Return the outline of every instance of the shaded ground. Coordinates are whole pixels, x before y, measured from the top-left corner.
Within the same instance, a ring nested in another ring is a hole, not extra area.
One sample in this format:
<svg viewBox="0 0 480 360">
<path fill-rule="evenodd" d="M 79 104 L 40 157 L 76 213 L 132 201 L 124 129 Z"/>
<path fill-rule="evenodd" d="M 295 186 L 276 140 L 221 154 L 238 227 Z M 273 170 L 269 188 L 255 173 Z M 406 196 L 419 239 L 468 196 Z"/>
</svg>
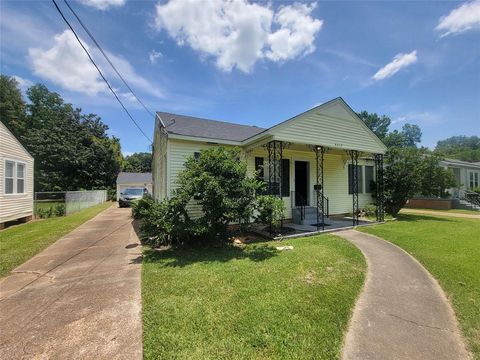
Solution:
<svg viewBox="0 0 480 360">
<path fill-rule="evenodd" d="M 379 359 L 425 359 L 452 360 L 470 359 L 465 347 L 452 310 L 443 292 L 436 282 L 420 264 L 400 248 L 379 238 L 353 230 L 347 230 L 336 234 L 350 241 L 362 250 L 368 262 L 368 272 L 365 286 L 356 305 L 349 330 L 346 337 L 343 352 L 343 359 Z"/>
<path fill-rule="evenodd" d="M 242 248 L 237 246 L 226 246 L 202 248 L 172 249 L 164 251 L 147 250 L 144 254 L 142 273 L 144 340 L 144 355 L 147 359 L 336 359 L 340 354 L 343 336 L 356 298 L 363 284 L 365 268 L 364 258 L 356 248 L 343 239 L 329 235 L 277 242 L 260 242 L 246 245 Z M 274 247 L 292 245 L 294 250 L 278 251 Z"/>
<path fill-rule="evenodd" d="M 476 359 L 480 359 L 480 220 L 451 217 L 424 215 L 403 214 L 399 216 L 399 221 L 389 223 L 384 225 L 362 228 L 361 231 L 374 234 L 401 247 L 416 258 L 439 282 L 453 306 L 454 310 L 471 351 Z"/>
<path fill-rule="evenodd" d="M 16 269 L 0 282 L 0 359 L 37 358 L 41 359 L 90 358 L 100 359 L 115 358 L 142 359 L 140 277 L 140 249 L 136 235 L 131 224 L 130 210 L 111 207 L 90 221 L 82 225 Z"/>
</svg>

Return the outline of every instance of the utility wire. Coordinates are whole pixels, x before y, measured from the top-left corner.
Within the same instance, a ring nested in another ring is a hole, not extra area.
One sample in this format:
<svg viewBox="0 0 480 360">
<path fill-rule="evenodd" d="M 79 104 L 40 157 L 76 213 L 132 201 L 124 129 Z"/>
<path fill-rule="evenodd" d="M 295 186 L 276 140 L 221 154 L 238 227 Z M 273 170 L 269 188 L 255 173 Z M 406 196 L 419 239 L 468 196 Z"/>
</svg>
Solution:
<svg viewBox="0 0 480 360">
<path fill-rule="evenodd" d="M 107 61 L 128 89 L 133 95 L 136 99 L 151 116 L 154 117 L 154 115 L 146 106 L 135 93 L 117 69 L 110 59 L 106 53 L 97 41 L 93 35 L 82 21 L 77 14 L 73 9 L 67 0 L 64 0 L 65 3 L 82 27 L 99 50 L 103 55 Z"/>
<path fill-rule="evenodd" d="M 152 143 L 152 141 L 148 136 L 142 129 L 124 105 L 116 93 L 103 74 L 93 59 L 90 54 L 81 41 L 73 28 L 62 12 L 55 0 L 52 1 L 55 7 L 65 22 L 73 33 L 76 39 L 83 49 L 92 63 L 95 67 L 103 80 L 107 85 L 110 90 L 122 107 L 132 121 L 139 130 L 150 143 Z"/>
</svg>

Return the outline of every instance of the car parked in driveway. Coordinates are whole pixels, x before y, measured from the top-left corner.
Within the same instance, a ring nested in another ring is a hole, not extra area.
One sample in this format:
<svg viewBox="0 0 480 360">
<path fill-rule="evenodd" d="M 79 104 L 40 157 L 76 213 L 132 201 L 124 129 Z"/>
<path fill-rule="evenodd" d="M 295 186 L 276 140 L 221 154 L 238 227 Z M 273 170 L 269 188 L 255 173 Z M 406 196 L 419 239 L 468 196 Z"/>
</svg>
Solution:
<svg viewBox="0 0 480 360">
<path fill-rule="evenodd" d="M 135 202 L 141 199 L 147 194 L 148 194 L 148 190 L 146 188 L 138 187 L 129 187 L 131 188 L 126 188 L 121 194 L 120 192 L 119 203 L 119 207 L 129 207 Z"/>
</svg>

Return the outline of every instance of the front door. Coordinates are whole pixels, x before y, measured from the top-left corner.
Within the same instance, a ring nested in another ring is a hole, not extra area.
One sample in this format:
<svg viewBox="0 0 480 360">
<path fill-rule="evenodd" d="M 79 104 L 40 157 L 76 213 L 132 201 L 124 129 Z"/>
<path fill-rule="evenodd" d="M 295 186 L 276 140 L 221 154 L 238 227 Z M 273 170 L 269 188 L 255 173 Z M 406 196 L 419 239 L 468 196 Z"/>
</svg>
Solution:
<svg viewBox="0 0 480 360">
<path fill-rule="evenodd" d="M 308 194 L 308 168 L 309 163 L 305 161 L 295 161 L 295 206 L 309 205 Z"/>
</svg>

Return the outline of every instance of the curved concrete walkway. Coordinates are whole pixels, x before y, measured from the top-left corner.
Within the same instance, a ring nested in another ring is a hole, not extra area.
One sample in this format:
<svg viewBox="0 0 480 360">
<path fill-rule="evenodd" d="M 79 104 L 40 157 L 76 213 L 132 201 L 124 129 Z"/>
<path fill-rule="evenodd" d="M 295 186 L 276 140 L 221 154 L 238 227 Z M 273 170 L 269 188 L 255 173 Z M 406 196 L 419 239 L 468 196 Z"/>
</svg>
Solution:
<svg viewBox="0 0 480 360">
<path fill-rule="evenodd" d="M 76 229 L 14 270 L 12 274 L 0 280 L 0 359 L 142 359 L 141 290 L 140 286 L 141 266 L 140 262 L 141 250 L 138 239 L 132 225 L 130 210 L 111 207 Z"/>
<path fill-rule="evenodd" d="M 453 360 L 470 359 L 457 326 L 454 314 L 441 288 L 426 270 L 412 257 L 398 247 L 380 238 L 353 230 L 347 230 L 336 234 L 350 241 L 362 251 L 367 260 L 368 270 L 365 286 L 357 302 L 346 338 L 342 355 L 343 359 L 396 359 L 420 359 Z"/>
</svg>

